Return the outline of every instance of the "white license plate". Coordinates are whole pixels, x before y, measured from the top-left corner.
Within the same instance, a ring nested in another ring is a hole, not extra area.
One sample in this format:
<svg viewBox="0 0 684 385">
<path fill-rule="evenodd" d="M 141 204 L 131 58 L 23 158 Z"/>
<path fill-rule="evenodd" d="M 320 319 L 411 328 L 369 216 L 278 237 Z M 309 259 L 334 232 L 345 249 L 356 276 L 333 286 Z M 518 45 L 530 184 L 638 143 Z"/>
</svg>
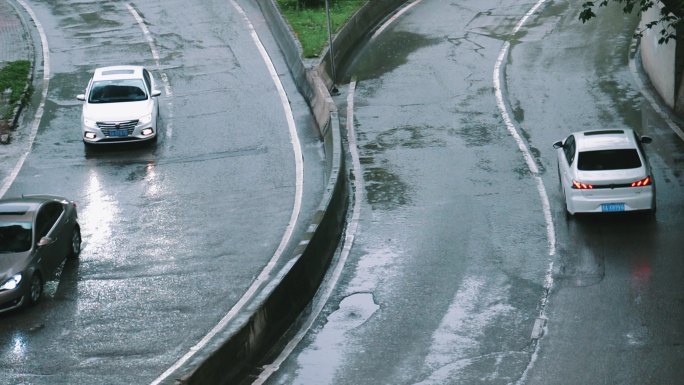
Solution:
<svg viewBox="0 0 684 385">
<path fill-rule="evenodd" d="M 623 203 L 608 203 L 604 204 L 601 204 L 602 213 L 603 212 L 620 212 L 625 211 L 625 204 Z"/>
</svg>

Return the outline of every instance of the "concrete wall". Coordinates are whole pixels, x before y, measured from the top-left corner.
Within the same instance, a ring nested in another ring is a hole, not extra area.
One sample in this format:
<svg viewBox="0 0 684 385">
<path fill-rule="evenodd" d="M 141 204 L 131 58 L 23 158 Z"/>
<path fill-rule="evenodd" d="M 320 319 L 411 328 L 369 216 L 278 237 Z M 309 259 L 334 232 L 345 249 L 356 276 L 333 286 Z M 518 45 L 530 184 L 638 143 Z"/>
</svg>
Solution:
<svg viewBox="0 0 684 385">
<path fill-rule="evenodd" d="M 308 304 L 316 291 L 334 254 L 344 226 L 348 202 L 348 187 L 345 175 L 339 173 L 345 168 L 340 146 L 336 146 L 332 167 L 334 171 L 329 180 L 324 200 L 315 214 L 315 221 L 307 234 L 296 249 L 292 258 L 278 273 L 253 302 L 245 309 L 243 318 L 236 319 L 228 329 L 212 341 L 206 349 L 176 372 L 174 384 L 203 385 L 212 384 L 237 384 L 251 372 L 286 331 Z M 335 119 L 331 119 L 332 127 L 326 140 L 337 144 L 341 143 L 340 132 Z M 330 116 L 336 118 L 336 113 Z"/>
<path fill-rule="evenodd" d="M 370 0 L 352 16 L 335 36 L 333 40 L 333 50 L 335 74 L 338 81 L 344 71 L 347 60 L 354 52 L 354 51 L 369 35 L 375 29 L 387 18 L 401 6 L 408 2 L 405 0 Z M 327 47 L 323 54 L 323 58 L 316 69 L 329 87 L 331 84 L 330 47 Z"/>
<path fill-rule="evenodd" d="M 308 231 L 288 262 L 274 278 L 233 322 L 218 333 L 206 346 L 172 374 L 165 384 L 236 384 L 243 380 L 266 355 L 274 344 L 280 339 L 308 305 L 318 289 L 341 238 L 345 224 L 349 198 L 349 189 L 344 159 L 337 109 L 328 90 L 332 82 L 326 63 L 330 58 L 327 51 L 322 60 L 305 62 L 301 57 L 301 48 L 289 27 L 280 14 L 273 0 L 257 0 L 268 23 L 284 55 L 299 90 L 307 100 L 318 124 L 326 153 L 328 181 L 324 195 Z M 335 64 L 340 63 L 372 29 L 379 22 L 404 2 L 396 0 L 373 0 L 366 4 L 333 40 Z"/>
<path fill-rule="evenodd" d="M 671 40 L 666 44 L 659 44 L 661 26 L 656 27 L 645 30 L 640 41 L 640 49 L 642 65 L 653 86 L 664 101 L 670 108 L 675 109 L 677 102 L 677 74 L 679 70 L 676 60 L 677 42 Z M 658 1 L 654 6 L 642 14 L 640 29 L 643 30 L 646 23 L 659 19 L 663 5 Z"/>
<path fill-rule="evenodd" d="M 319 126 L 325 145 L 329 177 L 326 191 L 309 231 L 295 251 L 290 261 L 238 318 L 215 337 L 203 351 L 197 353 L 193 359 L 174 372 L 169 383 L 178 384 L 238 384 L 263 358 L 274 343 L 280 339 L 312 299 L 318 288 L 337 246 L 345 224 L 349 194 L 336 107 L 328 91 L 333 82 L 330 72 L 330 49 L 326 50 L 321 60 L 315 61 L 301 59 L 301 48 L 289 27 L 280 14 L 273 0 L 257 0 L 268 23 L 284 55 L 299 90 L 307 100 Z M 334 63 L 338 80 L 346 59 L 380 22 L 403 4 L 405 0 L 371 0 L 355 14 L 333 40 Z M 674 44 L 658 45 L 657 31 L 647 31 L 641 41 L 642 62 L 654 85 L 669 105 L 675 106 L 676 57 Z M 651 21 L 655 16 L 646 13 L 642 19 Z"/>
</svg>

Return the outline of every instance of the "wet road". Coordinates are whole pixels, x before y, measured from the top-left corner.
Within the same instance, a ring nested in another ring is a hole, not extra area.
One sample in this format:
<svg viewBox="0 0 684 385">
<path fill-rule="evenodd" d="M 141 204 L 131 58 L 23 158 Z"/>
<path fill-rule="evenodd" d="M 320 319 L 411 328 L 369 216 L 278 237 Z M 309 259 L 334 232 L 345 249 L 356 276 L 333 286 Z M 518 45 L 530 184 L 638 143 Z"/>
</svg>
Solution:
<svg viewBox="0 0 684 385">
<path fill-rule="evenodd" d="M 598 21 L 583 26 L 578 19 L 581 3 L 514 1 L 421 2 L 413 4 L 362 50 L 348 71 L 349 77 L 337 102 L 346 106 L 351 160 L 357 162 L 355 211 L 346 243 L 310 316 L 310 326 L 292 339 L 302 341 L 273 362 L 254 383 L 281 384 L 612 384 L 677 383 L 683 376 L 684 276 L 681 193 L 683 142 L 642 97 L 628 61 L 636 19 L 617 8 L 602 10 Z M 556 173 L 556 156 L 551 144 L 575 130 L 596 127 L 630 127 L 655 139 L 647 149 L 656 173 L 659 210 L 655 219 L 639 215 L 565 218 Z"/>
<path fill-rule="evenodd" d="M 248 290 L 264 267 L 292 248 L 287 242 L 302 233 L 321 199 L 324 179 L 322 148 L 303 98 L 297 92 L 279 52 L 255 5 L 218 1 L 77 2 L 19 2 L 27 20 L 31 11 L 37 17 L 49 48 L 47 58 L 42 58 L 39 30 L 32 36 L 44 67 L 39 69 L 31 109 L 24 113 L 24 126 L 30 126 L 45 90 L 47 96 L 34 139 L 27 128 L 13 150 L 20 154 L 33 139 L 32 149 L 5 196 L 27 193 L 51 193 L 77 200 L 84 245 L 79 262 L 65 264 L 60 276 L 47 283 L 45 297 L 37 307 L 0 315 L 0 384 L 142 384 L 154 381 L 216 325 Z M 161 90 L 162 135 L 155 146 L 128 146 L 86 152 L 80 138 L 80 104 L 74 97 L 83 91 L 95 67 L 117 64 L 141 64 L 150 68 Z M 271 73 L 251 33 L 255 29 L 277 72 Z M 277 84 L 281 82 L 286 100 L 279 95 Z M 49 83 L 39 81 L 49 72 Z M 290 125 L 286 114 L 294 114 Z"/>
</svg>

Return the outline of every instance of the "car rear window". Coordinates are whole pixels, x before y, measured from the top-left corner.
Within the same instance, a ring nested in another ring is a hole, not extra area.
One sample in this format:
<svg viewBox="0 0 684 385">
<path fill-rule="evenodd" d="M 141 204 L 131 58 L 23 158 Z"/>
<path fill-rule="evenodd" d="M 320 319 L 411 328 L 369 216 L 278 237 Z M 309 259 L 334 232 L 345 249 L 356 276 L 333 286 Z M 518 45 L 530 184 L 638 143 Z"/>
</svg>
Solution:
<svg viewBox="0 0 684 385">
<path fill-rule="evenodd" d="M 116 70 L 110 70 L 102 71 L 102 75 L 106 76 L 119 75 L 130 75 L 134 74 L 134 70 L 126 69 L 120 69 Z"/>
<path fill-rule="evenodd" d="M 615 150 L 586 151 L 578 153 L 578 162 L 577 166 L 579 170 L 589 171 L 627 169 L 640 168 L 642 164 L 639 155 L 635 149 L 617 149 Z"/>
</svg>

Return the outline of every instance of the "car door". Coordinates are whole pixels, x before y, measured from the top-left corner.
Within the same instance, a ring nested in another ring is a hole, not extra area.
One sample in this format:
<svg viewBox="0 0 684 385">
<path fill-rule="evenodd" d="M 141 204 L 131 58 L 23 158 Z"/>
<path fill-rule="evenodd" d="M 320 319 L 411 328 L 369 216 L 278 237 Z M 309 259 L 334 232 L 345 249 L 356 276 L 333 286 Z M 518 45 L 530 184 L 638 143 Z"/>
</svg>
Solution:
<svg viewBox="0 0 684 385">
<path fill-rule="evenodd" d="M 41 207 L 37 215 L 36 224 L 36 235 L 35 239 L 39 264 L 46 275 L 45 280 L 49 277 L 65 259 L 70 238 L 65 232 L 66 224 L 65 226 L 66 217 L 64 207 L 58 202 L 49 202 Z"/>
</svg>

